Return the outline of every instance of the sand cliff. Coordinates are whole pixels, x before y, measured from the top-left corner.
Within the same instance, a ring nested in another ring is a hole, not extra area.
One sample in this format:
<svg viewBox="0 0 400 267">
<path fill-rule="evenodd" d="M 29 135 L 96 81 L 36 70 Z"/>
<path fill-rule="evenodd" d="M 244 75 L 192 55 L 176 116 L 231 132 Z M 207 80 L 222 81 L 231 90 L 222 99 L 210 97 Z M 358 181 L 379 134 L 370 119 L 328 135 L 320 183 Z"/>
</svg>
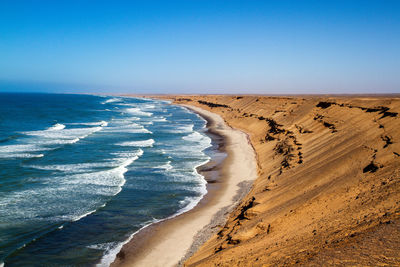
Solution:
<svg viewBox="0 0 400 267">
<path fill-rule="evenodd" d="M 392 97 L 278 97 L 256 96 L 213 96 L 165 96 L 176 103 L 197 106 L 221 115 L 229 125 L 248 133 L 257 154 L 258 166 L 258 177 L 251 191 L 229 217 L 228 222 L 184 264 L 190 266 L 244 266 L 298 264 L 316 265 L 327 264 L 369 265 L 386 264 L 396 265 L 400 263 L 400 157 L 400 99 Z"/>
</svg>

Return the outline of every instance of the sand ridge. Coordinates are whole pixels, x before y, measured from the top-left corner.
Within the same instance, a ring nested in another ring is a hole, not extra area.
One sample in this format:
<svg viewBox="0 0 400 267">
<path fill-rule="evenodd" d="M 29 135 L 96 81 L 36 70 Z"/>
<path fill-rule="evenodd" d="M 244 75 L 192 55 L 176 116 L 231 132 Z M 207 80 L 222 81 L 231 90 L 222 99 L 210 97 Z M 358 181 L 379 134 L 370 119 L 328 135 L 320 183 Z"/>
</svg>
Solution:
<svg viewBox="0 0 400 267">
<path fill-rule="evenodd" d="M 257 152 L 258 176 L 252 190 L 230 216 L 227 223 L 186 262 L 186 266 L 251 266 L 301 264 L 310 265 L 334 264 L 357 265 L 400 264 L 399 236 L 391 233 L 398 233 L 400 212 L 400 99 L 393 97 L 356 96 L 352 97 L 306 96 L 276 97 L 262 96 L 197 95 L 193 96 L 165 96 L 176 103 L 194 105 L 221 115 L 228 124 L 249 134 L 251 142 Z"/>
</svg>

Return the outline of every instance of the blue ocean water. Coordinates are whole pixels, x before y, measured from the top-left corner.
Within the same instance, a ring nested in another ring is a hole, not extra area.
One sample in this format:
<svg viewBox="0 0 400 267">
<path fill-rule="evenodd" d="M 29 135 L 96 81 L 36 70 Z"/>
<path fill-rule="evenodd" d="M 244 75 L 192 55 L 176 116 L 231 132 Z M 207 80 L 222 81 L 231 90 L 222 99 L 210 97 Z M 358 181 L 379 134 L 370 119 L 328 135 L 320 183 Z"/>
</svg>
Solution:
<svg viewBox="0 0 400 267">
<path fill-rule="evenodd" d="M 135 98 L 81 95 L 41 94 L 14 94 L 0 93 L 0 265 L 13 266 L 107 265 L 112 262 L 124 242 L 140 229 L 149 224 L 183 212 L 194 207 L 206 192 L 206 183 L 203 177 L 195 169 L 209 160 L 214 150 L 211 139 L 205 133 L 205 121 L 197 115 L 182 107 L 171 105 L 165 101 Z"/>
</svg>

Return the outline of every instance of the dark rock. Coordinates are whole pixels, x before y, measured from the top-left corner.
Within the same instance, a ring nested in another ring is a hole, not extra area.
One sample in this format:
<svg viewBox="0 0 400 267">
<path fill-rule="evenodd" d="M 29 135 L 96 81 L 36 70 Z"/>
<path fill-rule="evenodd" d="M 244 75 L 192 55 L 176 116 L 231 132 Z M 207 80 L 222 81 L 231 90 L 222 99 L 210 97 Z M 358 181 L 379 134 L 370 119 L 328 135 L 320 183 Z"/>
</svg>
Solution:
<svg viewBox="0 0 400 267">
<path fill-rule="evenodd" d="M 245 215 L 246 211 L 255 205 L 255 197 L 251 197 L 253 198 L 245 205 L 241 208 L 241 212 L 240 213 L 236 218 L 238 220 L 248 219 Z"/>
<path fill-rule="evenodd" d="M 214 103 L 200 100 L 198 100 L 198 103 L 205 105 L 206 105 L 212 108 L 213 107 L 218 107 L 231 108 L 227 105 Z"/>
<path fill-rule="evenodd" d="M 369 164 L 365 167 L 364 166 L 363 173 L 369 172 L 372 173 L 376 172 L 379 168 L 374 162 L 372 162 Z"/>
<path fill-rule="evenodd" d="M 271 141 L 275 140 L 275 138 L 269 134 L 268 133 L 265 137 L 266 142 L 267 141 Z"/>
<path fill-rule="evenodd" d="M 388 147 L 390 144 L 394 144 L 393 143 L 390 137 L 388 136 L 382 136 L 381 138 L 385 143 L 386 144 L 382 147 L 384 148 Z"/>
<path fill-rule="evenodd" d="M 335 103 L 329 102 L 321 102 L 323 101 L 320 102 L 315 106 L 323 109 L 325 109 L 329 107 L 333 104 Z"/>
</svg>

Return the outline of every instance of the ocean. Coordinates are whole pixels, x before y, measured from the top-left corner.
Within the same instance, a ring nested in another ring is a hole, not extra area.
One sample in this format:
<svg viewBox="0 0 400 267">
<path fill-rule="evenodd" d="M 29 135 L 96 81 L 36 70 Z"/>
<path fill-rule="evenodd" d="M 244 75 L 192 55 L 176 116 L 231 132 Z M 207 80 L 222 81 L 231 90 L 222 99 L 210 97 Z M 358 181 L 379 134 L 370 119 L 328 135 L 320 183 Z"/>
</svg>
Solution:
<svg viewBox="0 0 400 267">
<path fill-rule="evenodd" d="M 30 94 L 0 93 L 0 265 L 11 266 L 107 266 L 113 261 L 123 244 L 141 229 L 152 223 L 175 216 L 193 208 L 207 192 L 205 179 L 195 169 L 210 160 L 217 152 L 216 145 L 206 133 L 205 120 L 184 107 L 173 105 L 166 101 L 128 97 L 62 94 Z"/>
</svg>

